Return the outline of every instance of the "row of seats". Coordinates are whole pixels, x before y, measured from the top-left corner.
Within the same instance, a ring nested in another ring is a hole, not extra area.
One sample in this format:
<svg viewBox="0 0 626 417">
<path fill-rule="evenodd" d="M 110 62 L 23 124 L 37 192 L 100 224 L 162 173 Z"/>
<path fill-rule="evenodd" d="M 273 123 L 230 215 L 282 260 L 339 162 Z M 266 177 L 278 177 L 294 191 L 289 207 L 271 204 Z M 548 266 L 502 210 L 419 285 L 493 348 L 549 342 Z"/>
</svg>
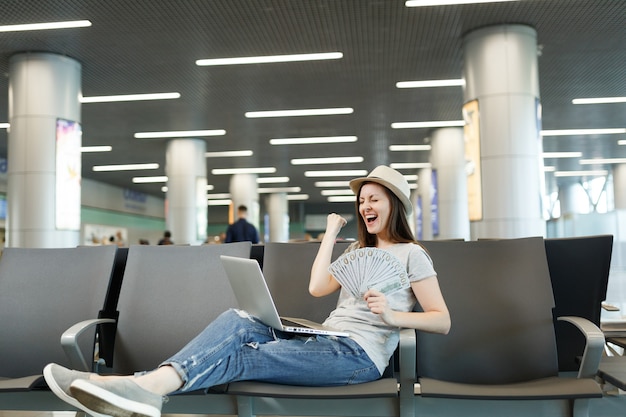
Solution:
<svg viewBox="0 0 626 417">
<path fill-rule="evenodd" d="M 550 415 L 588 415 L 589 398 L 602 398 L 602 389 L 595 380 L 604 342 L 599 326 L 600 303 L 606 293 L 612 236 L 572 239 L 550 239 L 534 238 L 478 241 L 431 241 L 423 243 L 433 259 L 452 318 L 453 328 L 447 336 L 404 330 L 392 371 L 378 381 L 353 386 L 325 388 L 282 386 L 251 381 L 233 383 L 205 393 L 172 396 L 162 412 L 186 414 L 388 416 L 451 415 L 482 415 L 485 401 L 491 408 L 505 406 L 507 416 L 527 415 L 531 407 L 551 408 Z M 222 255 L 257 258 L 260 262 L 280 313 L 322 321 L 336 304 L 336 295 L 316 299 L 307 294 L 308 274 L 319 243 L 269 243 L 262 246 L 236 243 L 204 246 L 176 246 L 86 247 L 63 249 L 6 249 L 0 261 L 0 384 L 0 410 L 71 410 L 70 406 L 57 400 L 46 388 L 40 374 L 48 361 L 80 369 L 92 369 L 96 339 L 100 371 L 124 374 L 151 369 L 179 349 L 222 311 L 237 305 L 218 257 Z M 561 335 L 556 315 L 581 316 L 591 320 L 567 319 L 587 332 L 578 340 Z M 590 285 L 584 294 L 567 300 L 568 288 L 581 285 L 583 276 Z M 579 369 L 578 376 L 564 378 L 561 371 Z M 346 249 L 348 243 L 336 244 L 335 258 Z M 578 262 L 581 266 L 570 272 L 567 267 Z"/>
</svg>

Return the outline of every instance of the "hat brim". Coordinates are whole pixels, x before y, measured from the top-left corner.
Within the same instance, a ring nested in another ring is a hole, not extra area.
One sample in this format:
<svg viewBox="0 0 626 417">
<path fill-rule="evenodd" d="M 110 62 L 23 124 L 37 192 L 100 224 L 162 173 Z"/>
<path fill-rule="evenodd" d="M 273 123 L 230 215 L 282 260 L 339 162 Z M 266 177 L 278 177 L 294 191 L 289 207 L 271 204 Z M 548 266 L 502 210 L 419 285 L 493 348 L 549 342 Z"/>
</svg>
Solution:
<svg viewBox="0 0 626 417">
<path fill-rule="evenodd" d="M 358 196 L 359 191 L 363 183 L 370 182 L 379 184 L 390 190 L 394 195 L 398 197 L 404 207 L 405 213 L 407 216 L 412 214 L 413 210 L 412 204 L 409 198 L 397 187 L 395 185 L 384 179 L 376 177 L 361 177 L 351 180 L 349 183 L 349 185 L 354 194 Z"/>
</svg>

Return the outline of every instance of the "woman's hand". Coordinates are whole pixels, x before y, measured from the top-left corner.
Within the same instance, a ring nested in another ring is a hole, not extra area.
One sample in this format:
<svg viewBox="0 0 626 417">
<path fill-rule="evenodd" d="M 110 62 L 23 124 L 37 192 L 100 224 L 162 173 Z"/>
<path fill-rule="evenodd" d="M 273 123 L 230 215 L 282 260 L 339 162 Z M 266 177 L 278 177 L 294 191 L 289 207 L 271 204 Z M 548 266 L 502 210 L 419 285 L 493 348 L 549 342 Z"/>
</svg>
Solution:
<svg viewBox="0 0 626 417">
<path fill-rule="evenodd" d="M 332 236 L 333 239 L 335 239 L 339 233 L 342 227 L 346 225 L 347 222 L 345 218 L 335 213 L 330 213 L 327 218 L 326 235 Z"/>
<path fill-rule="evenodd" d="M 370 289 L 364 295 L 364 299 L 368 307 L 372 313 L 379 315 L 387 324 L 392 325 L 393 315 L 393 311 L 388 305 L 386 296 L 381 292 L 376 290 Z"/>
</svg>

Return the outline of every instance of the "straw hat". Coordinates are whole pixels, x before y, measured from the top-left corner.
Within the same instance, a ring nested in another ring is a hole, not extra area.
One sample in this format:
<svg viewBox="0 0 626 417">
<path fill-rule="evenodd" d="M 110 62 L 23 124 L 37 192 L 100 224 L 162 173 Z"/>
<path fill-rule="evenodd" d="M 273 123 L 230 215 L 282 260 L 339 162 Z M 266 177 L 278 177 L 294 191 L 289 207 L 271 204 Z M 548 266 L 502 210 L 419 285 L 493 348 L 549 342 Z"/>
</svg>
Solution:
<svg viewBox="0 0 626 417">
<path fill-rule="evenodd" d="M 349 184 L 352 191 L 357 195 L 362 184 L 366 182 L 370 182 L 377 183 L 387 188 L 399 198 L 404 207 L 406 215 L 410 215 L 413 209 L 410 198 L 410 189 L 408 183 L 402 174 L 388 166 L 380 165 L 370 172 L 367 177 L 362 177 L 351 180 Z"/>
</svg>

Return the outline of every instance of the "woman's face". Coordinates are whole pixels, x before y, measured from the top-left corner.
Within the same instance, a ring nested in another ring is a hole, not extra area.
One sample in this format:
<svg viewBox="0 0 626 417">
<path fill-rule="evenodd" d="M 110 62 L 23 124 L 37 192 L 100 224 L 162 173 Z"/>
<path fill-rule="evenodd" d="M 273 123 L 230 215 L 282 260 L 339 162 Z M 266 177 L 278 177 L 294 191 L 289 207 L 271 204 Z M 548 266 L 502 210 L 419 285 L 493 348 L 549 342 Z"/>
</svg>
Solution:
<svg viewBox="0 0 626 417">
<path fill-rule="evenodd" d="M 384 187 L 375 183 L 367 183 L 362 186 L 359 196 L 359 212 L 366 226 L 368 233 L 377 235 L 386 231 L 387 224 L 389 220 L 391 211 L 391 203 Z"/>
</svg>

